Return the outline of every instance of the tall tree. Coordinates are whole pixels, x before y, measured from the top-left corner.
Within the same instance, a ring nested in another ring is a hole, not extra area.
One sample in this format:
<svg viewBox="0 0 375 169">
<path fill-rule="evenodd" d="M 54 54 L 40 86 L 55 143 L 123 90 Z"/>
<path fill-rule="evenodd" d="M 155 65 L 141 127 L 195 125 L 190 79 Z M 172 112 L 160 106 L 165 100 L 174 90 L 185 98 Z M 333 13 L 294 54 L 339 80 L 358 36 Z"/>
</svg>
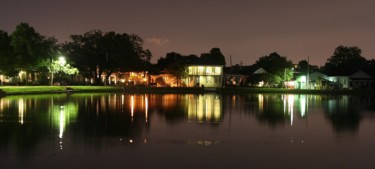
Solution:
<svg viewBox="0 0 375 169">
<path fill-rule="evenodd" d="M 204 64 L 220 65 L 224 65 L 224 67 L 226 63 L 225 60 L 225 56 L 221 53 L 220 48 L 212 48 L 210 51 L 210 53 L 202 53 L 200 57 L 201 62 Z"/>
<path fill-rule="evenodd" d="M 366 59 L 360 54 L 362 53 L 361 49 L 355 46 L 351 47 L 348 47 L 340 45 L 335 50 L 333 54 L 327 61 L 324 67 L 325 72 L 329 74 L 345 74 L 358 70 L 362 68 L 366 65 Z"/>
<path fill-rule="evenodd" d="M 14 54 L 13 49 L 11 45 L 11 38 L 8 34 L 8 33 L 2 30 L 0 30 L 0 73 L 9 76 L 13 76 L 17 75 L 18 72 L 14 69 L 16 62 L 16 61 L 14 58 Z"/>
<path fill-rule="evenodd" d="M 274 52 L 269 55 L 260 57 L 256 62 L 255 65 L 263 68 L 269 72 L 267 73 L 270 73 L 272 77 L 271 79 L 271 83 L 280 84 L 284 81 L 290 80 L 293 76 L 293 63 L 285 57 L 279 55 L 278 53 Z"/>
<path fill-rule="evenodd" d="M 160 71 L 165 70 L 169 65 L 173 64 L 178 61 L 184 59 L 184 55 L 183 57 L 181 54 L 174 52 L 170 52 L 168 53 L 167 53 L 165 57 L 162 57 L 157 60 L 157 64 L 156 64 Z"/>
<path fill-rule="evenodd" d="M 96 84 L 101 84 L 101 75 L 106 73 L 106 82 L 111 73 L 118 71 L 130 71 L 145 70 L 146 66 L 150 65 L 150 60 L 152 56 L 150 50 L 144 50 L 142 46 L 144 41 L 136 35 L 120 34 L 113 32 L 104 33 L 99 30 L 94 30 L 88 32 L 83 35 L 71 35 L 71 42 L 64 44 L 64 50 L 69 54 L 71 59 L 75 62 L 76 66 L 85 77 L 94 78 L 96 79 Z"/>
<path fill-rule="evenodd" d="M 319 67 L 318 66 L 309 64 L 307 60 L 302 60 L 298 62 L 297 66 L 296 71 L 303 73 L 307 73 L 308 71 L 310 72 L 314 72 L 319 70 Z"/>
<path fill-rule="evenodd" d="M 53 38 L 46 38 L 37 32 L 36 32 L 34 28 L 30 26 L 26 23 L 20 23 L 16 28 L 16 30 L 12 33 L 11 38 L 11 45 L 14 51 L 15 57 L 17 63 L 16 70 L 24 70 L 27 72 L 37 71 L 39 69 L 45 67 L 45 60 L 49 60 L 53 51 L 52 49 L 55 48 L 56 42 Z M 26 82 L 27 84 L 27 79 Z"/>
<path fill-rule="evenodd" d="M 43 48 L 46 44 L 44 43 L 45 38 L 43 36 L 36 32 L 34 28 L 30 26 L 26 23 L 22 23 L 18 25 L 17 24 L 16 30 L 12 33 L 11 40 L 11 44 L 15 52 L 18 65 L 18 68 L 28 70 L 32 70 L 36 68 L 41 60 L 48 57 L 48 52 L 50 51 L 45 51 L 45 48 Z"/>
</svg>

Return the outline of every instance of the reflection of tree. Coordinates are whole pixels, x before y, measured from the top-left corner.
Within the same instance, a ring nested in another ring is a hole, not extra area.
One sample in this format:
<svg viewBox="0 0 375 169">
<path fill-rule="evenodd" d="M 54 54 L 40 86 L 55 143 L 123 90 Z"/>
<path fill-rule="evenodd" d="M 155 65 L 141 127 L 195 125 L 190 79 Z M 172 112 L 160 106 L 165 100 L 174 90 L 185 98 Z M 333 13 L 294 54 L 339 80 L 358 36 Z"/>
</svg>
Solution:
<svg viewBox="0 0 375 169">
<path fill-rule="evenodd" d="M 358 130 L 361 118 L 361 114 L 360 116 L 359 112 L 353 112 L 351 111 L 347 112 L 343 112 L 337 111 L 339 112 L 332 112 L 332 114 L 328 116 L 327 117 L 332 124 L 333 125 L 333 129 L 338 133 L 349 132 L 357 132 L 357 130 Z"/>
<path fill-rule="evenodd" d="M 259 112 L 256 116 L 259 121 L 259 122 L 263 122 L 268 123 L 271 127 L 275 127 L 278 125 L 285 125 L 289 119 L 289 115 L 283 112 L 284 108 L 283 100 L 282 100 L 280 95 L 274 95 L 276 96 L 272 96 L 268 97 L 267 101 L 264 101 L 263 104 L 263 112 Z"/>
<path fill-rule="evenodd" d="M 223 101 L 223 109 L 226 112 L 223 112 L 223 117 L 227 113 L 238 112 L 239 110 L 241 114 L 242 110 L 246 115 L 254 115 L 259 122 L 268 124 L 272 127 L 276 127 L 278 125 L 284 125 L 288 122 L 289 114 L 283 112 L 284 108 L 283 101 L 281 95 L 277 94 L 250 94 L 248 95 L 222 95 Z"/>
<path fill-rule="evenodd" d="M 158 94 L 156 94 L 149 97 L 153 97 L 152 98 L 150 106 L 151 111 L 154 111 L 161 115 L 166 119 L 168 123 L 173 124 L 184 120 L 185 119 L 186 105 L 186 100 L 185 95 L 179 94 L 162 94 L 164 95 Z"/>
<path fill-rule="evenodd" d="M 76 98 L 76 105 L 77 103 L 80 110 L 77 119 L 79 122 L 71 132 L 76 137 L 80 137 L 83 133 L 84 137 L 88 143 L 92 142 L 96 144 L 98 143 L 91 138 L 112 137 L 129 138 L 138 137 L 141 135 L 144 126 L 147 126 L 143 107 L 139 102 L 143 101 L 144 97 L 140 95 L 135 97 L 134 109 L 132 114 L 131 111 L 132 106 L 130 102 L 131 98 L 131 95 L 119 96 L 114 96 L 109 94 L 107 95 L 96 95 L 98 96 L 86 97 L 89 95 L 82 95 L 81 94 L 82 98 Z"/>
<path fill-rule="evenodd" d="M 1 121 L 6 121 L 0 123 L 0 147 L 8 147 L 14 146 L 15 150 L 20 153 L 16 155 L 28 156 L 27 154 L 31 152 L 39 142 L 55 132 L 49 127 L 51 126 L 50 115 L 48 112 L 48 107 L 53 99 L 54 100 L 60 103 L 60 95 L 40 95 L 38 96 L 14 96 L 3 98 L 1 100 L 2 107 L 0 112 L 3 116 L 0 117 Z M 20 121 L 20 114 L 22 114 L 22 124 Z M 6 148 L 2 148 L 1 150 L 7 150 Z"/>
<path fill-rule="evenodd" d="M 333 128 L 337 133 L 350 132 L 357 132 L 360 122 L 362 118 L 361 113 L 364 109 L 365 111 L 369 105 L 365 102 L 361 102 L 361 97 L 357 96 L 359 97 L 354 96 L 350 98 L 348 97 L 350 96 L 334 96 L 332 97 L 328 97 L 328 100 L 326 105 L 324 106 L 327 119 L 332 123 L 333 127 Z M 356 102 L 356 104 L 352 103 Z"/>
</svg>

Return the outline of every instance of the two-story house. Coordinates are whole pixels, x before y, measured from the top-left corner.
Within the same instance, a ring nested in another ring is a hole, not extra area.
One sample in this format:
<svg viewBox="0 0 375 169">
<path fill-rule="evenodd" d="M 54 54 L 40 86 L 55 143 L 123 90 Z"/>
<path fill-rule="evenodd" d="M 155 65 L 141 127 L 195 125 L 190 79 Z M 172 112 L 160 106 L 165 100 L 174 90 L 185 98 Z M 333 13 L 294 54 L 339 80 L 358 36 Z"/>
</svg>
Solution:
<svg viewBox="0 0 375 169">
<path fill-rule="evenodd" d="M 189 65 L 191 66 L 187 66 L 187 73 L 188 75 L 183 80 L 185 84 L 189 87 L 222 87 L 223 85 L 223 65 Z"/>
</svg>

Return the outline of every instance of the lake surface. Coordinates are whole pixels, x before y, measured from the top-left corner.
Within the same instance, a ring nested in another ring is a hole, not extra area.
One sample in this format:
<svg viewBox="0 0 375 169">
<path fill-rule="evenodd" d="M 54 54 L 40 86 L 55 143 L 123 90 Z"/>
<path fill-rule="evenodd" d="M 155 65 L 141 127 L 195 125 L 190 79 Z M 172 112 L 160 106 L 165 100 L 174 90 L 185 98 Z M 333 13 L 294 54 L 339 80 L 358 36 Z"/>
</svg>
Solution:
<svg viewBox="0 0 375 169">
<path fill-rule="evenodd" d="M 223 168 L 375 168 L 375 97 L 369 96 L 265 94 L 234 95 L 202 94 L 131 94 L 112 93 L 110 94 L 90 94 L 9 96 L 0 99 L 0 169 L 27 168 L 85 168 L 89 169 L 100 168 Z"/>
</svg>

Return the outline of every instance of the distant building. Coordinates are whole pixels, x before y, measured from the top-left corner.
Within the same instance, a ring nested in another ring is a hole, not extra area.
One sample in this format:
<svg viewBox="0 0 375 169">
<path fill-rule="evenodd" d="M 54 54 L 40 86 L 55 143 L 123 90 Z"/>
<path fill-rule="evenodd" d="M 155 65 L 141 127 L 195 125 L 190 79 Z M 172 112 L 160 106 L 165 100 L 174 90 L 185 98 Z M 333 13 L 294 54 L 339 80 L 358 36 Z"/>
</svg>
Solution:
<svg viewBox="0 0 375 169">
<path fill-rule="evenodd" d="M 360 70 L 353 73 L 344 74 L 326 75 L 322 73 L 318 72 L 310 73 L 308 76 L 304 74 L 296 76 L 295 79 L 292 84 L 293 88 L 300 89 L 367 89 L 374 88 L 374 81 L 373 77 L 365 72 Z"/>
<path fill-rule="evenodd" d="M 113 85 L 123 85 L 127 86 L 142 85 L 147 86 L 149 83 L 149 78 L 150 78 L 147 71 L 142 71 L 136 72 L 130 71 L 132 72 L 119 72 L 113 73 L 109 76 L 108 80 L 108 84 Z M 104 82 L 106 74 L 102 74 L 101 77 L 103 82 Z"/>
<path fill-rule="evenodd" d="M 264 68 L 260 67 L 255 67 L 251 69 L 250 69 L 249 73 L 250 73 L 246 80 L 246 83 L 249 85 L 247 86 L 258 87 L 268 87 L 270 86 L 269 79 L 269 73 Z"/>
<path fill-rule="evenodd" d="M 176 87 L 180 85 L 176 82 L 178 82 L 177 77 L 171 74 L 165 73 L 163 74 L 155 75 L 151 75 L 150 78 L 150 84 L 155 86 L 156 87 Z M 181 86 L 184 86 L 184 84 L 181 84 Z"/>
<path fill-rule="evenodd" d="M 365 89 L 374 88 L 374 78 L 372 76 L 365 72 L 360 70 L 361 71 L 358 71 L 349 76 L 350 80 L 349 85 L 350 88 L 355 89 Z"/>
<path fill-rule="evenodd" d="M 234 65 L 236 66 L 226 67 L 224 69 L 224 85 L 227 86 L 245 86 L 246 80 L 249 74 L 247 71 L 249 67 L 250 66 L 244 66 Z"/>
</svg>

